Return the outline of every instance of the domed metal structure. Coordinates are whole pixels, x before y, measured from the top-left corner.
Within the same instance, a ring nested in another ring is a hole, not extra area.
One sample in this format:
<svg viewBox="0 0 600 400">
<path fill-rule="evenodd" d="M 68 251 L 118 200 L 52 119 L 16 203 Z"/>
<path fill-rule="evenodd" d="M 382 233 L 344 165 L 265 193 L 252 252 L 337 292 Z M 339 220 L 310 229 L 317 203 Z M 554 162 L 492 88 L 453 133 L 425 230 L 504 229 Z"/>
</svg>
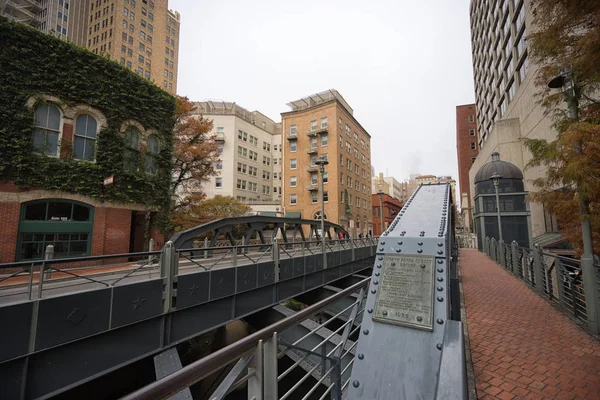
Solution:
<svg viewBox="0 0 600 400">
<path fill-rule="evenodd" d="M 484 181 L 489 181 L 495 173 L 499 174 L 502 179 L 516 179 L 523 180 L 523 174 L 517 166 L 509 162 L 500 160 L 499 153 L 495 151 L 492 155 L 492 161 L 482 166 L 475 176 L 474 181 L 475 184 Z"/>
</svg>

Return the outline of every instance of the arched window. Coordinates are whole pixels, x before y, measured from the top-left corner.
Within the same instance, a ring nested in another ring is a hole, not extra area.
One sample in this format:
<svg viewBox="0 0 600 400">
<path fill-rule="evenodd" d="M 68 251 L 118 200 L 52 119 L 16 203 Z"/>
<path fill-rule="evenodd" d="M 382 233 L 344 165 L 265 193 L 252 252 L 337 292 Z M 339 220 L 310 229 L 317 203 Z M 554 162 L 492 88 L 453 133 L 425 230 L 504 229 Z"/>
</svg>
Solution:
<svg viewBox="0 0 600 400">
<path fill-rule="evenodd" d="M 18 260 L 37 259 L 43 258 L 47 245 L 54 245 L 54 258 L 84 256 L 90 254 L 91 242 L 93 227 L 93 207 L 83 203 L 59 199 L 33 201 L 23 204 L 20 219 L 17 255 Z"/>
<path fill-rule="evenodd" d="M 91 161 L 95 161 L 95 148 L 97 132 L 97 123 L 95 118 L 87 114 L 83 114 L 78 116 L 76 120 L 74 144 L 74 148 L 73 155 L 75 159 Z"/>
<path fill-rule="evenodd" d="M 140 160 L 139 141 L 140 133 L 138 129 L 133 126 L 129 126 L 125 132 L 125 144 L 124 165 L 126 169 L 137 171 L 139 167 Z"/>
<path fill-rule="evenodd" d="M 34 113 L 34 123 L 35 127 L 33 137 L 33 146 L 35 151 L 44 154 L 54 156 L 58 156 L 58 145 L 61 132 L 60 122 L 61 120 L 61 114 L 59 108 L 51 104 L 42 104 L 37 106 Z"/>
<path fill-rule="evenodd" d="M 146 172 L 153 174 L 157 172 L 157 157 L 159 150 L 159 144 L 158 140 L 155 135 L 150 135 L 147 139 L 146 155 L 145 162 L 145 168 Z"/>
</svg>

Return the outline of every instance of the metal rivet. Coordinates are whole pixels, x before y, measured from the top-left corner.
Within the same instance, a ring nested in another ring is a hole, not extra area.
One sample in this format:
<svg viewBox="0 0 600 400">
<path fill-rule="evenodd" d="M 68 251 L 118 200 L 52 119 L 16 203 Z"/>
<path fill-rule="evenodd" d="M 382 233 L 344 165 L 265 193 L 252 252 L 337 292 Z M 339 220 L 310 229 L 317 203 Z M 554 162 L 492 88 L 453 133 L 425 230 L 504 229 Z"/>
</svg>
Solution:
<svg viewBox="0 0 600 400">
<path fill-rule="evenodd" d="M 385 241 L 381 241 L 381 245 L 385 245 Z"/>
<path fill-rule="evenodd" d="M 442 250 L 438 250 L 437 253 L 437 254 L 442 255 L 443 253 L 443 251 Z"/>
<path fill-rule="evenodd" d="M 384 251 L 384 248 L 382 247 L 378 250 L 380 251 Z"/>
<path fill-rule="evenodd" d="M 371 292 L 373 294 L 377 293 L 376 292 L 376 289 L 372 289 Z"/>
<path fill-rule="evenodd" d="M 444 246 L 443 245 L 443 242 L 439 242 L 438 245 L 440 247 Z"/>
<path fill-rule="evenodd" d="M 443 300 L 443 297 L 439 296 L 441 297 L 437 297 L 437 299 L 439 302 L 443 302 L 444 298 Z"/>
<path fill-rule="evenodd" d="M 437 261 L 438 264 L 442 264 L 443 262 L 444 261 L 440 259 L 438 260 Z"/>
<path fill-rule="evenodd" d="M 401 249 L 397 249 L 396 252 L 399 253 L 401 252 Z"/>
<path fill-rule="evenodd" d="M 380 276 L 380 272 L 377 271 L 377 273 L 376 271 L 374 275 L 376 276 Z"/>
<path fill-rule="evenodd" d="M 417 251 L 418 253 L 422 253 L 424 251 L 422 249 L 418 249 Z"/>
<path fill-rule="evenodd" d="M 391 262 L 391 266 L 396 266 L 396 263 L 395 262 Z"/>
<path fill-rule="evenodd" d="M 436 321 L 437 323 L 441 325 L 442 324 L 445 322 L 440 318 L 439 317 Z"/>
<path fill-rule="evenodd" d="M 423 245 L 423 242 L 418 242 L 418 245 L 421 246 Z"/>
<path fill-rule="evenodd" d="M 437 280 L 439 282 L 443 282 L 443 278 L 442 277 L 438 277 Z"/>
<path fill-rule="evenodd" d="M 417 318 L 417 321 L 421 322 L 419 321 L 422 321 L 423 318 L 421 316 L 417 316 L 416 320 Z"/>
<path fill-rule="evenodd" d="M 363 353 L 359 353 L 358 356 L 359 359 L 362 360 L 364 359 L 364 355 Z"/>
<path fill-rule="evenodd" d="M 353 386 L 356 388 L 360 387 L 358 386 L 360 385 L 358 380 L 354 380 L 353 382 Z"/>
<path fill-rule="evenodd" d="M 442 273 L 445 271 L 441 268 L 438 268 L 437 271 L 438 273 Z"/>
<path fill-rule="evenodd" d="M 425 264 L 421 264 L 420 267 L 424 269 L 426 266 Z"/>
<path fill-rule="evenodd" d="M 440 350 L 442 349 L 442 344 L 440 343 L 439 342 L 436 346 L 437 349 Z"/>
<path fill-rule="evenodd" d="M 382 313 L 383 316 L 387 316 L 388 314 L 388 312 L 384 310 Z"/>
<path fill-rule="evenodd" d="M 377 267 L 378 268 L 382 268 L 382 264 L 378 264 Z"/>
<path fill-rule="evenodd" d="M 399 240 L 398 245 L 402 245 L 403 243 L 404 242 L 400 241 Z"/>
<path fill-rule="evenodd" d="M 363 330 L 363 334 L 366 335 L 370 334 L 369 333 L 369 331 L 370 330 L 367 329 Z"/>
<path fill-rule="evenodd" d="M 371 309 L 370 307 L 367 311 L 368 313 L 372 313 L 373 311 L 372 307 Z"/>
<path fill-rule="evenodd" d="M 377 258 L 381 261 L 382 259 L 383 261 L 383 256 L 381 256 Z"/>
<path fill-rule="evenodd" d="M 443 287 L 439 286 L 437 287 L 437 291 L 441 291 L 439 292 L 443 291 Z"/>
<path fill-rule="evenodd" d="M 378 285 L 378 280 L 374 280 L 373 283 L 374 285 Z"/>
</svg>

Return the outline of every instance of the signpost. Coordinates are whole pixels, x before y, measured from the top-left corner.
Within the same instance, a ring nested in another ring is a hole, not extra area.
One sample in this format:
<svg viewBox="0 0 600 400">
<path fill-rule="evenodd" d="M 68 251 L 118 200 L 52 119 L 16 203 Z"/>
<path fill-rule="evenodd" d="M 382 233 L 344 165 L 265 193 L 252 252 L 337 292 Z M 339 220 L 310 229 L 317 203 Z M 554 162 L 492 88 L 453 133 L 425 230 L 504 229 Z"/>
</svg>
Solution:
<svg viewBox="0 0 600 400">
<path fill-rule="evenodd" d="M 103 184 L 105 186 L 106 186 L 110 185 L 114 183 L 114 175 L 112 175 L 104 179 Z"/>
</svg>

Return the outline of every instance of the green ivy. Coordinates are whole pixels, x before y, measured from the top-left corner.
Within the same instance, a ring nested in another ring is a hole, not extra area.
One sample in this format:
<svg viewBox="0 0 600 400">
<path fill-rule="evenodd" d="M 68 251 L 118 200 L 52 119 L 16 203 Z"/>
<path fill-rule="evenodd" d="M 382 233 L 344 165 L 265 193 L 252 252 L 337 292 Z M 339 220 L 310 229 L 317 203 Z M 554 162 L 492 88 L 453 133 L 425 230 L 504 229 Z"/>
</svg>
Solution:
<svg viewBox="0 0 600 400">
<path fill-rule="evenodd" d="M 0 17 L 0 180 L 13 181 L 20 189 L 41 188 L 85 195 L 100 201 L 142 204 L 159 211 L 164 222 L 170 204 L 170 173 L 172 166 L 173 127 L 176 101 L 174 97 L 143 78 L 116 63 L 87 50 L 42 33 L 32 28 Z M 28 99 L 43 95 L 50 95 L 58 98 L 68 106 L 86 104 L 102 112 L 107 119 L 107 125 L 99 134 L 96 146 L 96 163 L 78 161 L 71 158 L 55 158 L 34 153 L 32 140 L 33 130 L 33 111 L 26 106 Z M 145 129 L 154 129 L 162 147 L 157 159 L 160 172 L 153 175 L 144 173 L 143 157 L 140 161 L 140 172 L 124 169 L 124 135 L 119 132 L 123 122 L 130 119 L 140 122 Z M 115 176 L 115 184 L 103 187 L 103 179 L 111 175 Z"/>
</svg>

